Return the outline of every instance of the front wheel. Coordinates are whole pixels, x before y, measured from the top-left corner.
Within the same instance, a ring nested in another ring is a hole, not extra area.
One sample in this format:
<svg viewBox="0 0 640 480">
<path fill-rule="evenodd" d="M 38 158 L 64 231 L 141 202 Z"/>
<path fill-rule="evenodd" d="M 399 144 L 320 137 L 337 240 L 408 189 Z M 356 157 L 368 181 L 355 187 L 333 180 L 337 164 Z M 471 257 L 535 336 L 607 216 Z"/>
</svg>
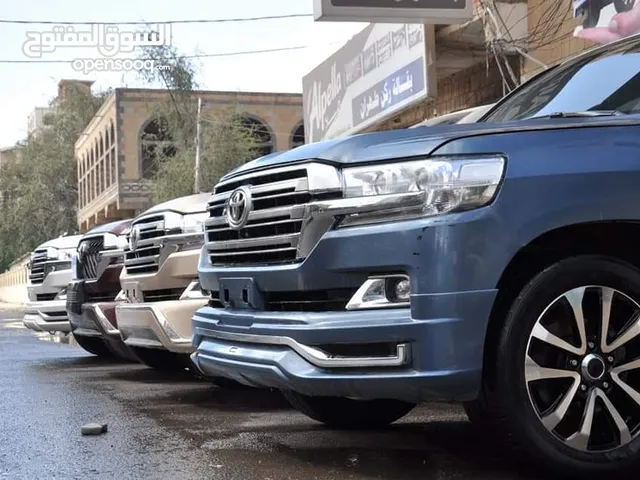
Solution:
<svg viewBox="0 0 640 480">
<path fill-rule="evenodd" d="M 175 353 L 164 350 L 138 347 L 132 347 L 132 349 L 139 360 L 144 364 L 156 370 L 168 372 L 178 372 L 187 370 L 189 367 L 189 356 Z"/>
<path fill-rule="evenodd" d="M 101 358 L 110 358 L 115 357 L 113 353 L 107 346 L 102 338 L 95 337 L 81 336 L 82 335 L 75 336 L 74 334 L 74 338 L 79 346 L 83 348 L 86 351 Z"/>
<path fill-rule="evenodd" d="M 340 397 L 312 397 L 289 391 L 283 391 L 282 393 L 292 406 L 305 415 L 332 428 L 341 429 L 372 429 L 385 427 L 408 414 L 415 406 L 414 404 L 393 400 L 382 399 L 376 400 L 356 400 Z"/>
<path fill-rule="evenodd" d="M 511 306 L 497 348 L 495 383 L 485 381 L 484 395 L 490 417 L 500 424 L 497 431 L 503 433 L 537 461 L 567 475 L 601 475 L 609 479 L 637 467 L 640 462 L 640 299 L 640 271 L 632 265 L 604 256 L 580 256 L 558 262 L 535 277 L 523 290 Z M 488 383 L 496 385 L 491 391 Z"/>
</svg>

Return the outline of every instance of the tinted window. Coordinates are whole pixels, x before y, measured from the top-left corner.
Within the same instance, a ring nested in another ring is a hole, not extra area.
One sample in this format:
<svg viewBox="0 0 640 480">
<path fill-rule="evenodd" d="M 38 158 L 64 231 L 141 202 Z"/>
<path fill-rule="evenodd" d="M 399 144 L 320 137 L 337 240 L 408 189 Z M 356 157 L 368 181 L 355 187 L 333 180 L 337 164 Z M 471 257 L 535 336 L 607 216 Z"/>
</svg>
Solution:
<svg viewBox="0 0 640 480">
<path fill-rule="evenodd" d="M 593 110 L 616 110 L 627 114 L 640 112 L 640 40 L 636 39 L 583 57 L 555 68 L 534 79 L 512 94 L 486 117 L 482 121 L 492 122 L 533 118 L 560 112 L 577 112 Z"/>
</svg>

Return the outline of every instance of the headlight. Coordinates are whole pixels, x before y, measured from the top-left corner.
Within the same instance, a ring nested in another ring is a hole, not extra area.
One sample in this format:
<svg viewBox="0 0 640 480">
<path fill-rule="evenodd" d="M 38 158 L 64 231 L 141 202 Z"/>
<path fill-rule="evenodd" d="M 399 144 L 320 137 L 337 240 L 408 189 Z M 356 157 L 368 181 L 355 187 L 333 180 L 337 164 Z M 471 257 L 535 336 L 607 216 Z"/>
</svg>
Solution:
<svg viewBox="0 0 640 480">
<path fill-rule="evenodd" d="M 127 236 L 131 230 L 129 229 L 118 235 L 110 233 L 105 234 L 104 239 L 104 249 L 109 249 L 122 250 L 128 247 L 128 241 Z"/>
<path fill-rule="evenodd" d="M 73 256 L 76 252 L 76 249 L 59 249 L 52 247 L 47 247 L 47 258 L 50 259 L 65 261 L 66 260 L 71 260 Z"/>
<path fill-rule="evenodd" d="M 174 233 L 202 233 L 204 230 L 204 222 L 209 216 L 208 212 L 201 213 L 182 215 L 171 212 L 165 215 L 165 230 Z"/>
<path fill-rule="evenodd" d="M 425 204 L 421 205 L 422 215 L 434 215 L 477 208 L 490 203 L 495 195 L 504 171 L 505 158 L 498 156 L 452 159 L 443 159 L 437 158 L 406 162 L 343 169 L 343 178 L 345 194 L 348 198 L 405 194 L 424 192 Z"/>
<path fill-rule="evenodd" d="M 209 213 L 199 213 L 195 214 L 185 215 L 183 218 L 183 222 L 182 231 L 185 233 L 204 233 L 204 223 L 207 218 L 209 218 Z"/>
</svg>

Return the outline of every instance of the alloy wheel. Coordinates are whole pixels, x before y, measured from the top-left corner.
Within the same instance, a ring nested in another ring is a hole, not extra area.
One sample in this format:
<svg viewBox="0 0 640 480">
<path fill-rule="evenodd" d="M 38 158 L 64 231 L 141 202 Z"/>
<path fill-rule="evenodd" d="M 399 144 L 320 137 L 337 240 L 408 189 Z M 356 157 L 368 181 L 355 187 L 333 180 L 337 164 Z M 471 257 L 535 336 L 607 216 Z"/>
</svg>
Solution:
<svg viewBox="0 0 640 480">
<path fill-rule="evenodd" d="M 631 442 L 640 432 L 640 305 L 623 292 L 604 286 L 582 286 L 566 292 L 550 303 L 538 318 L 529 336 L 525 359 L 525 382 L 531 406 L 544 427 L 568 447 L 584 452 L 604 452 L 614 450 Z"/>
</svg>

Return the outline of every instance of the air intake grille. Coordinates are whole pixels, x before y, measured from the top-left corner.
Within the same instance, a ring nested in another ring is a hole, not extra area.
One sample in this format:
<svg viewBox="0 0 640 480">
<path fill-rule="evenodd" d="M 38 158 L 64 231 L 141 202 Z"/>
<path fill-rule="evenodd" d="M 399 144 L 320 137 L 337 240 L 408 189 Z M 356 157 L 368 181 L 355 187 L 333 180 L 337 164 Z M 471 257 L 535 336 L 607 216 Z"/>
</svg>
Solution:
<svg viewBox="0 0 640 480">
<path fill-rule="evenodd" d="M 78 262 L 81 268 L 82 278 L 90 280 L 97 278 L 97 272 L 100 259 L 99 252 L 104 248 L 104 236 L 92 238 L 83 239 L 78 248 L 79 255 L 78 256 Z"/>
<path fill-rule="evenodd" d="M 268 170 L 244 176 L 235 181 L 231 181 L 218 185 L 208 204 L 210 216 L 206 226 L 206 235 L 207 249 L 212 265 L 282 264 L 296 262 L 298 242 L 301 234 L 306 204 L 312 201 L 340 196 L 341 192 L 311 191 L 307 167 L 302 166 Z M 251 196 L 251 207 L 246 224 L 240 230 L 231 228 L 227 218 L 227 202 L 237 188 L 246 186 Z"/>
<path fill-rule="evenodd" d="M 46 274 L 46 264 L 48 260 L 47 253 L 47 249 L 41 250 L 35 250 L 31 262 L 29 277 L 31 284 L 43 284 Z"/>
<path fill-rule="evenodd" d="M 125 249 L 125 266 L 127 274 L 135 274 L 152 273 L 157 271 L 159 267 L 160 249 L 160 243 L 165 234 L 165 224 L 163 215 L 156 215 L 140 219 L 133 223 L 130 235 L 134 234 L 134 230 L 138 230 L 138 237 L 134 250 Z"/>
</svg>

